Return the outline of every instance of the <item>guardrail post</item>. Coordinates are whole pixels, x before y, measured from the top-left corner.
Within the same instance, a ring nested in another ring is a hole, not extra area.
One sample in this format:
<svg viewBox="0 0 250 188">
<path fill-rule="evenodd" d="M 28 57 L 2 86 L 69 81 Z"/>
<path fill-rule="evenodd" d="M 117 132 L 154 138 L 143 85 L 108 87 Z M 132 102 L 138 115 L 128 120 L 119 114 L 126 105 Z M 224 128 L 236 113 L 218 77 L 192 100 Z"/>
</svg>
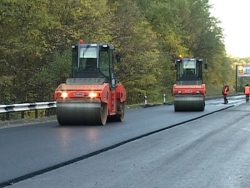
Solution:
<svg viewBox="0 0 250 188">
<path fill-rule="evenodd" d="M 56 113 L 56 108 L 50 108 L 50 115 L 55 115 Z"/>
<path fill-rule="evenodd" d="M 50 115 L 50 109 L 46 109 L 46 116 L 49 117 Z"/>
<path fill-rule="evenodd" d="M 36 108 L 35 113 L 35 118 L 38 118 L 38 110 Z"/>
<path fill-rule="evenodd" d="M 26 112 L 22 111 L 21 112 L 21 118 L 24 119 L 24 113 Z"/>
<path fill-rule="evenodd" d="M 10 118 L 10 113 L 8 112 L 6 112 L 6 120 L 9 120 Z"/>
</svg>

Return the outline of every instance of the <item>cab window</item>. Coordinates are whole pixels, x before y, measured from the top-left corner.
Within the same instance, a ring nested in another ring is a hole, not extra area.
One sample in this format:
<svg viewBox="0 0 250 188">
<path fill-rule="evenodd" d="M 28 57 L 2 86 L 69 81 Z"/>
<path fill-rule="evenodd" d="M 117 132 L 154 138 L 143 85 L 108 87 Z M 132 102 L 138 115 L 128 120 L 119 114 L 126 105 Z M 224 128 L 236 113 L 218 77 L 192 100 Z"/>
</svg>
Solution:
<svg viewBox="0 0 250 188">
<path fill-rule="evenodd" d="M 100 54 L 100 70 L 105 76 L 109 77 L 109 55 L 108 51 L 101 51 Z"/>
</svg>

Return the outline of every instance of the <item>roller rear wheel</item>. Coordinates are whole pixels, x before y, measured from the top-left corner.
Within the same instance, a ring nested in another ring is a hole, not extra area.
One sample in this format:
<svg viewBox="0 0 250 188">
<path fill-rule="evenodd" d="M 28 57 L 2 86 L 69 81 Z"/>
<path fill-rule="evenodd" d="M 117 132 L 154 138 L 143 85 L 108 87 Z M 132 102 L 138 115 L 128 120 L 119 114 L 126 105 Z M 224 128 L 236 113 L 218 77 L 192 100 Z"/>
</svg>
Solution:
<svg viewBox="0 0 250 188">
<path fill-rule="evenodd" d="M 107 104 L 105 103 L 101 103 L 100 113 L 100 117 L 99 122 L 98 124 L 105 125 L 107 121 L 107 117 L 108 113 Z"/>
<path fill-rule="evenodd" d="M 117 101 L 117 114 L 115 115 L 108 116 L 108 121 L 113 122 L 122 122 L 124 120 L 125 112 L 125 103 L 123 102 Z"/>
</svg>

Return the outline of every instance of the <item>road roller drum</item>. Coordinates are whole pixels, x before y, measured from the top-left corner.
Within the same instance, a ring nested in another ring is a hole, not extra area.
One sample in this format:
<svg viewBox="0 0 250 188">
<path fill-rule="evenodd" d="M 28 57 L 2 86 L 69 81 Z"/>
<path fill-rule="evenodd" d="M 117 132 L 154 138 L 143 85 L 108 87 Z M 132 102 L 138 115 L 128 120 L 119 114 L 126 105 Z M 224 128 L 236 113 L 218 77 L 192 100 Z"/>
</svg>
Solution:
<svg viewBox="0 0 250 188">
<path fill-rule="evenodd" d="M 182 96 L 184 95 L 178 95 L 174 97 L 174 107 L 175 111 L 203 111 L 205 107 L 205 101 L 204 96 L 200 95 L 196 96 L 192 95 L 188 96 L 189 95 Z"/>
<path fill-rule="evenodd" d="M 107 104 L 103 103 L 104 104 L 98 103 L 57 103 L 57 107 L 56 111 L 57 115 L 57 119 L 60 125 L 82 125 L 86 124 L 93 125 L 105 125 L 107 120 Z"/>
</svg>

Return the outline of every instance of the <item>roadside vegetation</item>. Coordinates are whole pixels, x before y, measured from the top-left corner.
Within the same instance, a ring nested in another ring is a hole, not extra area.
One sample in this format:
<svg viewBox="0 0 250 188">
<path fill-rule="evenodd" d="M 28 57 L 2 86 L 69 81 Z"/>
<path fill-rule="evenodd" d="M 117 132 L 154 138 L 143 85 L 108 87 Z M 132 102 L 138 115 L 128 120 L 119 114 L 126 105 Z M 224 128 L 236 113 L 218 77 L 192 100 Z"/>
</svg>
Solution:
<svg viewBox="0 0 250 188">
<path fill-rule="evenodd" d="M 0 104 L 6 104 L 47 101 L 53 100 L 53 92 L 57 86 L 70 76 L 70 65 L 71 57 L 70 52 L 71 44 L 78 42 L 80 38 L 87 42 L 105 42 L 114 44 L 121 56 L 121 62 L 116 65 L 117 76 L 127 89 L 128 95 L 127 104 L 137 104 L 144 100 L 145 95 L 154 101 L 160 101 L 164 93 L 170 98 L 172 86 L 175 81 L 174 60 L 179 54 L 188 57 L 201 57 L 208 64 L 208 68 L 205 72 L 205 82 L 208 87 L 221 88 L 222 84 L 226 82 L 234 88 L 235 82 L 235 65 L 239 63 L 244 64 L 250 62 L 250 58 L 243 59 L 228 57 L 225 50 L 223 31 L 220 27 L 220 21 L 209 13 L 211 6 L 208 0 L 120 0 L 38 0 L 34 1 L 20 0 L 1 0 L 0 5 L 0 22 L 1 26 L 0 33 Z"/>
</svg>

